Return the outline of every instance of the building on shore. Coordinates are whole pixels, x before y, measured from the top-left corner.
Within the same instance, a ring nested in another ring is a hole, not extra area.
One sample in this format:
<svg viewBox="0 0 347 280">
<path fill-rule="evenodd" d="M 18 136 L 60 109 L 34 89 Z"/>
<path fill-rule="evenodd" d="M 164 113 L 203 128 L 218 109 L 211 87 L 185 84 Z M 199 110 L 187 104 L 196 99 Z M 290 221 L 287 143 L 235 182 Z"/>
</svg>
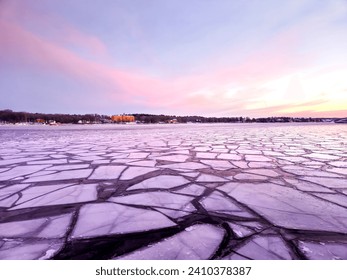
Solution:
<svg viewBox="0 0 347 280">
<path fill-rule="evenodd" d="M 36 123 L 43 124 L 47 123 L 46 122 L 44 119 L 38 118 L 37 120 L 36 118 Z"/>
<path fill-rule="evenodd" d="M 167 122 L 173 124 L 177 124 L 178 123 L 177 119 L 171 119 Z"/>
<path fill-rule="evenodd" d="M 113 122 L 118 123 L 127 123 L 131 122 L 129 123 L 135 122 L 135 117 L 131 115 L 113 115 L 111 118 Z"/>
</svg>

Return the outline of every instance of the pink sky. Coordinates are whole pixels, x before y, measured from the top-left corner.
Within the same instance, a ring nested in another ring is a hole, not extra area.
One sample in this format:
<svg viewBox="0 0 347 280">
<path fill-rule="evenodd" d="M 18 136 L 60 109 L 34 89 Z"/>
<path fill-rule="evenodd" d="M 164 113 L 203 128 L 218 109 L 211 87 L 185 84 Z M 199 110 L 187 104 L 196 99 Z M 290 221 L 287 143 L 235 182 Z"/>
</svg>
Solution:
<svg viewBox="0 0 347 280">
<path fill-rule="evenodd" d="M 68 107 L 73 112 L 121 113 L 125 112 L 134 113 L 139 112 L 215 116 L 303 116 L 346 117 L 347 101 L 347 56 L 342 46 L 346 46 L 347 40 L 338 36 L 347 31 L 346 22 L 336 23 L 347 8 L 338 1 L 331 1 L 327 7 L 319 7 L 304 16 L 302 11 L 310 2 L 279 10 L 287 20 L 286 25 L 279 21 L 260 17 L 262 24 L 242 19 L 233 32 L 223 29 L 224 24 L 229 24 L 232 30 L 232 23 L 220 22 L 212 29 L 206 25 L 197 29 L 202 35 L 192 35 L 192 41 L 182 28 L 175 27 L 176 18 L 165 18 L 158 20 L 170 24 L 168 29 L 177 40 L 173 43 L 156 27 L 144 20 L 156 11 L 140 10 L 135 12 L 126 5 L 110 8 L 105 17 L 119 16 L 123 29 L 113 36 L 112 29 L 107 34 L 107 24 L 101 20 L 85 21 L 83 11 L 81 17 L 71 18 L 72 11 L 66 11 L 61 7 L 53 10 L 55 3 L 39 8 L 30 0 L 23 6 L 21 1 L 3 1 L 0 17 L 0 69 L 3 82 L 0 89 L 4 96 L 6 91 L 19 98 L 3 97 L 1 107 L 20 110 L 45 112 L 47 107 L 63 114 Z M 216 1 L 220 5 L 225 5 L 232 10 L 239 9 L 245 18 L 252 16 L 254 11 L 248 7 L 232 7 L 224 1 Z M 44 94 L 56 100 L 55 107 L 38 98 Z M 217 37 L 215 42 L 205 39 L 206 34 Z M 218 41 L 232 38 L 236 40 L 223 44 Z M 96 2 L 91 2 L 91 9 L 98 10 Z M 196 18 L 191 24 L 207 20 Z M 270 0 L 268 9 L 276 8 Z M 17 84 L 21 77 L 25 83 Z M 49 77 L 40 79 L 40 75 Z"/>
</svg>

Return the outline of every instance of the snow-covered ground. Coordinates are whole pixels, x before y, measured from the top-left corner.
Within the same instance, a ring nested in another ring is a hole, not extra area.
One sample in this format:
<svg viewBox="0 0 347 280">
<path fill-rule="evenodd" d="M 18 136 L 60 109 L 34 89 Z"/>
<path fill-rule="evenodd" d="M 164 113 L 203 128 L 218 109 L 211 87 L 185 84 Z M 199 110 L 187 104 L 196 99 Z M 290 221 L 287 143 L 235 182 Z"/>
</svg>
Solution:
<svg viewBox="0 0 347 280">
<path fill-rule="evenodd" d="M 41 126 L 0 126 L 0 259 L 245 259 L 347 259 L 347 126 L 342 124 L 178 124 L 174 125 L 65 125 L 57 127 Z"/>
</svg>

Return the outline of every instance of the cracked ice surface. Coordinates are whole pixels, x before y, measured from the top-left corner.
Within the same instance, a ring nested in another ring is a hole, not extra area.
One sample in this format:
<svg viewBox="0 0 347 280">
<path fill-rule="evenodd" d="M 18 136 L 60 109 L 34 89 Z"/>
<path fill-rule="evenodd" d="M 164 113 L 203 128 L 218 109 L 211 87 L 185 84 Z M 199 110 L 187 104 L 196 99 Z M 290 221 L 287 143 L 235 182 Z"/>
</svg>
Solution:
<svg viewBox="0 0 347 280">
<path fill-rule="evenodd" d="M 238 201 L 247 205 L 260 215 L 266 218 L 275 225 L 286 228 L 308 230 L 317 230 L 337 232 L 347 233 L 347 214 L 342 207 L 318 199 L 308 194 L 303 193 L 299 191 L 269 183 L 263 183 L 254 185 L 246 183 L 230 183 L 220 187 L 220 189 L 226 192 Z"/>
<path fill-rule="evenodd" d="M 150 172 L 157 170 L 156 168 L 144 167 L 128 167 L 123 174 L 122 174 L 120 179 L 123 180 L 127 180 L 132 179 L 138 176 L 144 175 Z"/>
<path fill-rule="evenodd" d="M 90 179 L 118 179 L 122 171 L 124 171 L 125 167 L 123 166 L 99 166 L 101 167 L 97 167 L 91 176 Z"/>
<path fill-rule="evenodd" d="M 176 225 L 174 223 L 163 215 L 157 212 L 149 210 L 130 207 L 109 203 L 102 203 L 98 204 L 90 204 L 86 205 L 81 208 L 76 226 L 70 238 L 86 238 L 94 236 L 98 236 L 116 234 L 122 234 L 131 232 L 135 232 L 160 228 L 170 227 Z"/>
<path fill-rule="evenodd" d="M 243 246 L 239 249 L 235 250 L 236 252 L 229 255 L 223 259 L 237 260 L 250 259 L 267 260 L 288 259 L 292 259 L 289 249 L 279 237 L 274 237 L 270 236 L 266 237 L 259 236 L 250 239 L 248 243 Z"/>
<path fill-rule="evenodd" d="M 346 242 L 342 243 L 336 243 L 314 242 L 309 242 L 299 241 L 299 247 L 309 259 L 321 260 L 332 259 L 330 260 L 338 259 L 342 259 L 346 260 L 347 258 L 347 244 Z"/>
<path fill-rule="evenodd" d="M 77 185 L 73 186 L 63 187 L 58 186 L 58 188 L 54 187 L 51 192 L 44 192 L 50 189 L 50 187 L 41 187 L 31 188 L 22 192 L 23 196 L 16 202 L 16 206 L 11 208 L 11 210 L 33 207 L 63 204 L 78 203 L 83 202 L 92 201 L 97 199 L 96 185 L 92 184 L 87 185 Z"/>
<path fill-rule="evenodd" d="M 159 176 L 150 178 L 150 179 L 145 180 L 140 183 L 133 186 L 129 188 L 129 190 L 134 189 L 142 189 L 161 188 L 168 189 L 189 183 L 189 181 L 183 177 L 181 176 L 161 175 Z"/>
<path fill-rule="evenodd" d="M 124 204 L 137 205 L 150 206 L 154 207 L 159 210 L 164 212 L 166 215 L 176 217 L 183 215 L 187 215 L 186 211 L 187 212 L 191 212 L 195 210 L 190 203 L 193 197 L 177 194 L 168 193 L 160 192 L 148 192 L 141 194 L 135 194 L 126 196 L 110 198 L 110 201 Z"/>
<path fill-rule="evenodd" d="M 40 240 L 33 242 L 24 242 L 12 240 L 6 240 L 2 242 L 0 240 L 0 259 L 5 260 L 20 260 L 43 259 L 48 259 L 54 255 L 63 245 L 62 241 L 58 242 L 47 240 Z"/>
<path fill-rule="evenodd" d="M 156 244 L 151 245 L 144 249 L 140 250 L 128 255 L 119 257 L 120 260 L 144 260 L 148 259 L 165 260 L 180 260 L 184 259 L 201 260 L 209 258 L 215 251 L 223 238 L 223 230 L 210 225 L 196 225 L 188 228 L 184 231 Z"/>
<path fill-rule="evenodd" d="M 0 237 L 33 237 L 52 238 L 56 238 L 63 237 L 71 219 L 71 214 L 67 214 L 56 217 L 43 218 L 30 220 L 18 221 L 14 221 L 0 224 Z"/>
<path fill-rule="evenodd" d="M 212 192 L 208 197 L 201 200 L 201 202 L 204 208 L 208 211 L 213 211 L 223 213 L 229 213 L 235 215 L 235 216 L 252 217 L 251 215 L 243 210 L 238 206 L 230 199 L 227 198 L 220 193 L 214 192 Z"/>
<path fill-rule="evenodd" d="M 177 125 L 120 126 L 112 125 L 43 127 L 39 126 L 32 127 L 0 126 L 0 259 L 291 259 L 347 259 L 347 126 L 331 124 L 181 124 Z"/>
</svg>

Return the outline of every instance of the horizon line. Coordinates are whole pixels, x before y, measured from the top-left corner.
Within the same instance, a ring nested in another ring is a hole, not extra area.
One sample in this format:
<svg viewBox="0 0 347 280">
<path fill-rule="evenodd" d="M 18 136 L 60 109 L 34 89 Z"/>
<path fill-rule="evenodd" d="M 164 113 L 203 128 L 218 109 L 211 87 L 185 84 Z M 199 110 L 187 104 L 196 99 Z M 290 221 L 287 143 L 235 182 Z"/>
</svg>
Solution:
<svg viewBox="0 0 347 280">
<path fill-rule="evenodd" d="M 1 109 L 0 112 L 6 111 L 10 111 L 14 113 L 26 113 L 31 114 L 54 115 L 103 115 L 107 116 L 126 115 L 144 115 L 159 116 L 182 117 L 190 117 L 213 118 L 247 118 L 251 119 L 274 118 L 289 118 L 296 119 L 294 118 L 315 119 L 343 119 L 347 118 L 347 114 L 345 117 L 335 117 L 337 116 L 332 117 L 306 116 L 308 117 L 300 116 L 290 116 L 286 115 L 276 116 L 264 116 L 258 117 L 242 116 L 244 115 L 238 116 L 214 116 L 192 115 L 180 115 L 174 114 L 152 113 L 117 113 L 113 114 L 97 113 L 45 113 L 39 112 L 19 111 L 15 111 L 11 109 Z"/>
</svg>

